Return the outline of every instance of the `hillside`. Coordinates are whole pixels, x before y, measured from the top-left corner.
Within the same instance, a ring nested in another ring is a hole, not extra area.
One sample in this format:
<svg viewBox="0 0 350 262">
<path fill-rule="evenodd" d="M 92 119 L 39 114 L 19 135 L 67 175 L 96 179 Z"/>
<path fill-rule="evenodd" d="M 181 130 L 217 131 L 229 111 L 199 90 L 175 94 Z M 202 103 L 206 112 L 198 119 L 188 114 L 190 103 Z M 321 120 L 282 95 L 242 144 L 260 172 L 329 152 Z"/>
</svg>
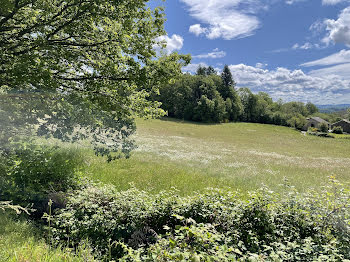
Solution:
<svg viewBox="0 0 350 262">
<path fill-rule="evenodd" d="M 103 182 L 115 184 L 119 189 L 125 189 L 130 187 L 129 183 L 133 183 L 137 188 L 146 189 L 157 192 L 161 190 L 176 187 L 183 194 L 189 194 L 195 190 L 202 190 L 208 187 L 229 187 L 247 190 L 259 188 L 264 184 L 278 191 L 285 177 L 293 185 L 302 190 L 311 187 L 318 187 L 327 182 L 329 176 L 334 175 L 341 181 L 349 181 L 350 177 L 350 140 L 342 139 L 328 139 L 302 135 L 301 133 L 290 128 L 277 126 L 247 123 L 234 123 L 214 125 L 200 124 L 168 119 L 164 120 L 141 120 L 137 122 L 138 130 L 135 138 L 139 147 L 130 159 L 107 164 L 101 159 L 94 157 L 90 158 L 89 172 L 93 178 L 102 180 Z"/>
<path fill-rule="evenodd" d="M 325 113 L 330 113 L 334 112 L 345 111 L 349 108 L 350 108 L 350 104 L 341 104 L 337 105 L 316 105 L 320 112 Z"/>
</svg>

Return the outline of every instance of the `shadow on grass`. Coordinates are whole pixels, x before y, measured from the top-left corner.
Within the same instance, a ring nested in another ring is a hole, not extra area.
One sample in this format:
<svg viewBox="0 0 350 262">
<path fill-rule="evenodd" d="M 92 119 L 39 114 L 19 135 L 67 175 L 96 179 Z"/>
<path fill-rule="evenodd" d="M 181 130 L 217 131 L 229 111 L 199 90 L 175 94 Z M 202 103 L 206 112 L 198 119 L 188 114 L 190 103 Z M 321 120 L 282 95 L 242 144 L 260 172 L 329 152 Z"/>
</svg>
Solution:
<svg viewBox="0 0 350 262">
<path fill-rule="evenodd" d="M 178 123 L 190 124 L 202 126 L 219 126 L 223 124 L 224 123 L 220 123 L 204 122 L 198 122 L 192 121 L 181 119 L 179 119 L 171 117 L 162 117 L 158 120 L 169 122 Z M 232 123 L 234 122 L 229 122 Z"/>
</svg>

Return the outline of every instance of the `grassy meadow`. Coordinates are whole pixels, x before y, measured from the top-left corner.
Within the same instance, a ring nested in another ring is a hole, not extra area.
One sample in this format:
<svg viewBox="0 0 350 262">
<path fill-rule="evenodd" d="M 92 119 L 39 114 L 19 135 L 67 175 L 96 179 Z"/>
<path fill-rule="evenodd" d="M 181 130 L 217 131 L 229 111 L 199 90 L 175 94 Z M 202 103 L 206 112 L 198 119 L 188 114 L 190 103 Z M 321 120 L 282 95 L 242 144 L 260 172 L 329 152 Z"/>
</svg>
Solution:
<svg viewBox="0 0 350 262">
<path fill-rule="evenodd" d="M 311 187 L 318 187 L 326 183 L 331 174 L 344 183 L 350 180 L 350 139 L 331 139 L 304 135 L 293 129 L 279 126 L 247 123 L 233 123 L 212 125 L 179 121 L 167 118 L 162 120 L 137 120 L 137 133 L 134 138 L 139 146 L 130 159 L 117 161 L 107 164 L 103 158 L 97 158 L 91 155 L 87 159 L 88 166 L 86 171 L 89 177 L 107 183 L 111 183 L 121 190 L 129 188 L 133 185 L 140 189 L 157 192 L 175 187 L 184 195 L 210 187 L 240 189 L 244 191 L 256 189 L 265 184 L 273 190 L 280 191 L 285 177 L 299 190 L 303 191 Z"/>
<path fill-rule="evenodd" d="M 120 190 L 126 190 L 133 186 L 153 193 L 174 188 L 178 190 L 180 195 L 190 195 L 197 191 L 203 191 L 209 187 L 239 189 L 245 192 L 259 188 L 264 185 L 275 191 L 282 191 L 285 176 L 299 191 L 305 191 L 311 187 L 318 188 L 328 182 L 328 177 L 332 175 L 342 182 L 348 182 L 350 178 L 350 139 L 343 135 L 333 139 L 305 135 L 291 128 L 269 125 L 246 123 L 231 123 L 214 125 L 185 122 L 172 119 L 161 120 L 137 120 L 137 133 L 134 138 L 139 146 L 130 159 L 121 159 L 108 164 L 104 158 L 95 156 L 90 149 L 81 149 L 81 145 L 69 146 L 72 150 L 81 150 L 87 165 L 81 173 L 85 176 L 109 184 L 113 184 Z M 51 248 L 37 229 L 28 220 L 14 219 L 6 213 L 0 212 L 0 261 L 95 261 L 88 248 L 83 247 L 75 254 L 64 248 Z"/>
</svg>

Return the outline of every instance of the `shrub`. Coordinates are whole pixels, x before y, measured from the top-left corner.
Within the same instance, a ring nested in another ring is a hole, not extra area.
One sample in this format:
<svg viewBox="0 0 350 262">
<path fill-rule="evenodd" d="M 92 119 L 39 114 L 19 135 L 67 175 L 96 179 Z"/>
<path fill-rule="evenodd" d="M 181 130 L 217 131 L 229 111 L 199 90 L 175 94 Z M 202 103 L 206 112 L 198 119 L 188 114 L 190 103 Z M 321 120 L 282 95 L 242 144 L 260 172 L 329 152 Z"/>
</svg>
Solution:
<svg viewBox="0 0 350 262">
<path fill-rule="evenodd" d="M 338 134 L 343 134 L 343 130 L 341 126 L 335 126 L 332 131 L 333 133 Z"/>
<path fill-rule="evenodd" d="M 318 129 L 314 127 L 309 127 L 308 129 L 308 133 L 317 133 L 318 131 Z"/>
<path fill-rule="evenodd" d="M 327 133 L 328 133 L 328 125 L 325 123 L 321 123 L 318 128 L 320 132 Z"/>
<path fill-rule="evenodd" d="M 292 118 L 287 121 L 287 124 L 291 127 L 301 130 L 306 124 L 306 120 L 304 116 L 300 115 L 296 115 L 298 116 L 293 116 Z"/>
<path fill-rule="evenodd" d="M 30 204 L 34 204 L 34 208 L 40 213 L 48 201 L 49 195 L 55 193 L 58 197 L 58 192 L 64 192 L 77 183 L 76 172 L 79 167 L 82 163 L 82 158 L 79 152 L 72 149 L 60 149 L 56 147 L 29 145 L 6 155 L 2 154 L 2 159 L 7 160 L 0 165 L 0 200 L 11 201 L 15 204 L 26 206 Z"/>
<path fill-rule="evenodd" d="M 73 191 L 67 199 L 67 206 L 54 216 L 52 232 L 57 243 L 68 243 L 76 248 L 82 240 L 88 239 L 102 259 L 119 259 L 123 261 L 219 261 L 234 260 L 273 261 L 343 261 L 350 258 L 350 193 L 333 179 L 332 186 L 325 188 L 322 193 L 311 191 L 302 195 L 292 190 L 282 195 L 278 195 L 265 189 L 250 193 L 248 197 L 238 192 L 212 190 L 189 197 L 178 197 L 175 192 L 165 192 L 155 195 L 133 189 L 123 192 L 118 192 L 112 187 L 87 183 L 82 189 Z"/>
</svg>

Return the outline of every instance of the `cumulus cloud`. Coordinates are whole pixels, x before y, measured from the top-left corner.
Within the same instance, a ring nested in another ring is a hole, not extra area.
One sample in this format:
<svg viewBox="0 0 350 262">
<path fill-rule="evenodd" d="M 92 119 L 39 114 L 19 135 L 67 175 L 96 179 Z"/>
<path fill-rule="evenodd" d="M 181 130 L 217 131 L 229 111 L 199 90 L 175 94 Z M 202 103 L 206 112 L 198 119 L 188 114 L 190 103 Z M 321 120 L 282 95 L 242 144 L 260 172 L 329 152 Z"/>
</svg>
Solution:
<svg viewBox="0 0 350 262">
<path fill-rule="evenodd" d="M 307 62 L 300 65 L 302 66 L 308 67 L 315 66 L 324 66 L 340 64 L 346 63 L 350 63 L 350 50 L 341 50 L 340 52 L 333 54 L 324 58 L 313 61 Z"/>
<path fill-rule="evenodd" d="M 213 50 L 213 51 L 206 54 L 202 54 L 193 56 L 193 58 L 201 58 L 199 59 L 208 58 L 215 59 L 222 58 L 226 56 L 226 52 L 224 51 L 220 51 L 220 50 L 216 48 L 216 49 Z"/>
<path fill-rule="evenodd" d="M 190 32 L 196 35 L 197 36 L 198 36 L 207 32 L 207 29 L 205 28 L 201 28 L 203 27 L 199 24 L 193 24 L 195 25 L 191 25 L 189 29 L 189 33 Z"/>
<path fill-rule="evenodd" d="M 245 37 L 252 35 L 256 29 L 260 27 L 260 22 L 256 15 L 258 12 L 267 8 L 262 2 L 268 2 L 270 1 L 250 0 L 179 0 L 185 3 L 191 16 L 200 22 L 200 23 L 190 26 L 189 31 L 197 36 L 201 35 L 205 35 L 207 38 L 212 39 L 222 38 L 228 40 Z"/>
<path fill-rule="evenodd" d="M 268 64 L 264 63 L 256 63 L 255 67 L 260 69 L 264 68 L 268 66 Z"/>
<path fill-rule="evenodd" d="M 325 26 L 326 24 L 326 29 L 328 32 L 327 36 L 322 40 L 327 44 L 334 43 L 334 44 L 341 43 L 342 43 L 350 47 L 350 7 L 346 7 L 340 14 L 337 20 L 330 19 L 326 19 L 324 22 Z"/>
<path fill-rule="evenodd" d="M 158 37 L 157 41 L 159 42 L 166 43 L 166 47 L 164 48 L 163 49 L 160 45 L 156 45 L 155 48 L 158 52 L 162 50 L 165 50 L 167 54 L 169 54 L 176 50 L 180 50 L 183 46 L 184 40 L 182 36 L 175 34 L 173 34 L 171 38 L 167 35 L 162 36 Z"/>
<path fill-rule="evenodd" d="M 294 71 L 284 68 L 278 68 L 274 70 L 263 69 L 242 64 L 236 65 L 229 65 L 234 78 L 237 83 L 238 87 L 249 87 L 255 92 L 263 91 L 268 93 L 275 99 L 281 98 L 286 101 L 311 101 L 315 103 L 345 103 L 346 101 L 350 101 L 350 79 L 345 79 L 340 76 L 334 75 L 325 75 L 307 74 L 301 70 L 294 70 Z"/>
</svg>

